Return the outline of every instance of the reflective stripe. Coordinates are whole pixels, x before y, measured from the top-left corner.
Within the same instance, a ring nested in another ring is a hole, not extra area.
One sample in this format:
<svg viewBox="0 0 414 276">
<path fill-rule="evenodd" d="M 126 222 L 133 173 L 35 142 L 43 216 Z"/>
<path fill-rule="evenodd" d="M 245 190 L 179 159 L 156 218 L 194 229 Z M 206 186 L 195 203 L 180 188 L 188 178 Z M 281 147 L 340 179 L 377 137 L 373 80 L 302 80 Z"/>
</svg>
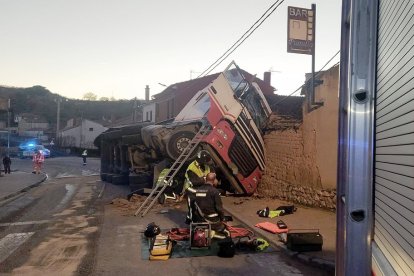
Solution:
<svg viewBox="0 0 414 276">
<path fill-rule="evenodd" d="M 216 213 L 214 213 L 212 214 L 206 216 L 210 218 L 217 217 L 218 217 L 218 214 Z"/>
<path fill-rule="evenodd" d="M 203 177 L 207 176 L 208 173 L 210 173 L 210 167 L 207 165 L 205 165 L 205 170 L 203 171 L 200 167 L 200 166 L 196 159 L 195 161 L 192 162 L 188 167 L 185 174 L 185 182 L 184 187 L 188 187 L 192 186 L 191 182 L 189 179 L 188 175 L 188 171 L 192 171 L 193 172 L 199 177 Z"/>
</svg>

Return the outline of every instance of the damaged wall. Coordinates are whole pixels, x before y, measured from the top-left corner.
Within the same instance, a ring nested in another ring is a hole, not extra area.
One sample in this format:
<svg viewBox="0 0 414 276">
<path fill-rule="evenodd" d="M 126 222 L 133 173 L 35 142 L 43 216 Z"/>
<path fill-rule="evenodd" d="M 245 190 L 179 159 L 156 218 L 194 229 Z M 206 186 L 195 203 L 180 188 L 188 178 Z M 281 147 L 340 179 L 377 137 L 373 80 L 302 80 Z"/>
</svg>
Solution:
<svg viewBox="0 0 414 276">
<path fill-rule="evenodd" d="M 316 89 L 315 99 L 323 101 L 325 105 L 309 113 L 304 107 L 303 122 L 297 118 L 275 114 L 271 118 L 264 138 L 266 149 L 266 170 L 258 189 L 258 193 L 263 196 L 277 198 L 306 205 L 332 209 L 336 208 L 337 135 L 338 107 L 338 65 L 323 73 L 321 79 L 325 82 Z"/>
</svg>

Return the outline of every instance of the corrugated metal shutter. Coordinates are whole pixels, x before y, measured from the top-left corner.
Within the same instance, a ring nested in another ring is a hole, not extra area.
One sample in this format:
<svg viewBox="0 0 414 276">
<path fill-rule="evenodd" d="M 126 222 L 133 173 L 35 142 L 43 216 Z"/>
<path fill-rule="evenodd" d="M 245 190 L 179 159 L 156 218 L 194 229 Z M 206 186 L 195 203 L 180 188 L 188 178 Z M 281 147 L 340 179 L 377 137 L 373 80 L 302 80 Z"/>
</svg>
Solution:
<svg viewBox="0 0 414 276">
<path fill-rule="evenodd" d="M 378 53 L 377 76 L 376 115 L 375 207 L 375 219 L 374 240 L 393 268 L 398 275 L 414 275 L 414 119 L 414 1 L 387 1 L 380 1 L 378 25 Z"/>
</svg>

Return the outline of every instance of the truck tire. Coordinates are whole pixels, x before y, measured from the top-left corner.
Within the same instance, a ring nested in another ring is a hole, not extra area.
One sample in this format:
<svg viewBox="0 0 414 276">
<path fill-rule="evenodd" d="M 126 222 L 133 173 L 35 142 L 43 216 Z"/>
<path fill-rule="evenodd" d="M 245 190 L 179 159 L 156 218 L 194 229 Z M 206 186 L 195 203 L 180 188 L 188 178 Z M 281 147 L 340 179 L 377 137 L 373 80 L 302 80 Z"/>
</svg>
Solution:
<svg viewBox="0 0 414 276">
<path fill-rule="evenodd" d="M 129 179 L 127 175 L 116 175 L 112 176 L 112 184 L 117 185 L 128 185 L 129 183 Z"/>
<path fill-rule="evenodd" d="M 131 191 L 134 191 L 145 188 L 152 188 L 153 180 L 153 179 L 150 173 L 139 173 L 141 174 L 131 175 L 129 177 L 129 184 Z"/>
<path fill-rule="evenodd" d="M 103 181 L 107 181 L 107 173 L 101 173 L 100 176 L 101 180 Z"/>
<path fill-rule="evenodd" d="M 195 135 L 195 133 L 190 131 L 179 131 L 173 134 L 172 134 L 167 144 L 167 153 L 170 158 L 174 160 L 178 158 L 181 153 L 187 146 L 191 141 Z M 194 150 L 193 155 L 197 154 Z"/>
</svg>

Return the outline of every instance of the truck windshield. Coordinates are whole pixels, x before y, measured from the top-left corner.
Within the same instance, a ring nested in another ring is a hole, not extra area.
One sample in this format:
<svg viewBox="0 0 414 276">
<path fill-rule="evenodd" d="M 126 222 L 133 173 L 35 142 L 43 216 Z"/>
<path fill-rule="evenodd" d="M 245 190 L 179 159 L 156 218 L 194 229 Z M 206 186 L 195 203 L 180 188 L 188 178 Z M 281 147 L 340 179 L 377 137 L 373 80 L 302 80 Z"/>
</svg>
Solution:
<svg viewBox="0 0 414 276">
<path fill-rule="evenodd" d="M 262 100 L 260 96 L 256 90 L 244 77 L 242 73 L 238 67 L 233 63 L 224 73 L 225 76 L 235 94 L 242 104 L 247 109 L 250 114 L 256 125 L 259 129 L 263 128 L 266 120 L 267 116 L 264 109 L 262 105 Z"/>
</svg>

